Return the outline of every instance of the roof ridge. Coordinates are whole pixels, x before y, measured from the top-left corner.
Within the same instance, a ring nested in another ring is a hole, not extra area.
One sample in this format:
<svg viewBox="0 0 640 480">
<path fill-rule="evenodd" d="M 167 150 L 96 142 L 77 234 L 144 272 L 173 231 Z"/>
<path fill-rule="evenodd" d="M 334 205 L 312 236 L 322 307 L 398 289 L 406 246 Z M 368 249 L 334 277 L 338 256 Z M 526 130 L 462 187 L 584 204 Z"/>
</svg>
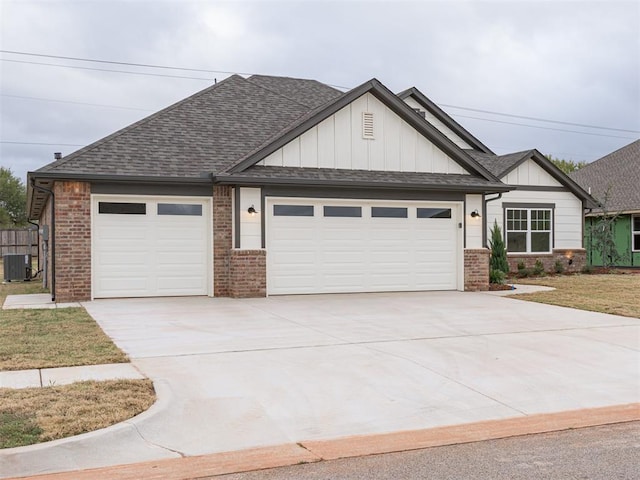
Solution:
<svg viewBox="0 0 640 480">
<path fill-rule="evenodd" d="M 238 79 L 246 81 L 243 77 L 237 74 L 232 74 L 227 78 L 176 102 L 135 122 L 120 129 L 115 132 L 73 152 L 67 156 L 58 161 L 53 162 L 35 171 L 45 173 L 54 168 L 64 165 L 75 158 L 92 150 L 108 142 L 145 124 L 161 115 L 173 110 L 182 105 L 209 92 L 232 79 Z"/>
<path fill-rule="evenodd" d="M 308 105 L 300 102 L 292 98 L 277 91 L 260 84 L 251 81 L 251 78 L 256 77 L 281 78 L 295 80 L 299 80 L 313 82 L 322 83 L 311 79 L 302 79 L 291 77 L 286 77 L 263 75 L 252 75 L 245 80 L 249 82 L 258 87 L 270 92 L 304 107 L 309 108 L 313 108 Z"/>
</svg>

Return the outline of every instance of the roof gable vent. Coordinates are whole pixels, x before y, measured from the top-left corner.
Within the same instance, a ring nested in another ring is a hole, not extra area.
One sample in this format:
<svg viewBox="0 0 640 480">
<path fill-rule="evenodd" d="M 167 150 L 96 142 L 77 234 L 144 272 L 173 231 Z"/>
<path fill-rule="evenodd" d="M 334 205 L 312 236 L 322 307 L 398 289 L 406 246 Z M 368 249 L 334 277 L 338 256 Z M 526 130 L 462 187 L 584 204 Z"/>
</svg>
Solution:
<svg viewBox="0 0 640 480">
<path fill-rule="evenodd" d="M 362 112 L 362 135 L 364 139 L 374 139 L 374 114 L 371 112 Z"/>
</svg>

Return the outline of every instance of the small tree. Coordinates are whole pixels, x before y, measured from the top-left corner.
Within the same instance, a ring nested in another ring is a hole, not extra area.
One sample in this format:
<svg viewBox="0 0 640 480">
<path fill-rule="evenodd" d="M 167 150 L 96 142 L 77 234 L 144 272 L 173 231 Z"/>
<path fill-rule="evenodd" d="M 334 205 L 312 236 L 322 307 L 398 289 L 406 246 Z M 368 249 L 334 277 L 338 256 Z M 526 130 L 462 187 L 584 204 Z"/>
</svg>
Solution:
<svg viewBox="0 0 640 480">
<path fill-rule="evenodd" d="M 490 257 L 490 281 L 495 280 L 504 279 L 507 273 L 509 273 L 509 265 L 507 259 L 507 254 L 505 244 L 502 235 L 501 230 L 496 221 L 494 221 L 494 225 L 491 230 L 491 237 L 489 241 L 489 245 L 491 250 Z M 503 283 L 500 281 L 492 281 L 492 283 Z"/>
<path fill-rule="evenodd" d="M 609 186 L 601 202 L 602 214 L 597 217 L 593 218 L 588 229 L 592 250 L 597 252 L 600 256 L 602 261 L 602 266 L 606 269 L 625 259 L 625 255 L 618 252 L 615 240 L 615 224 L 619 217 L 619 213 L 613 213 L 608 210 L 611 194 L 611 186 Z"/>
<path fill-rule="evenodd" d="M 575 171 L 585 166 L 588 162 L 581 161 L 566 160 L 552 157 L 551 155 L 547 155 L 546 158 L 551 161 L 554 165 L 562 171 L 567 174 Z"/>
<path fill-rule="evenodd" d="M 14 176 L 10 169 L 4 167 L 0 167 L 0 226 L 5 227 L 23 226 L 27 224 L 26 203 L 26 190 L 24 185 L 20 179 Z"/>
</svg>

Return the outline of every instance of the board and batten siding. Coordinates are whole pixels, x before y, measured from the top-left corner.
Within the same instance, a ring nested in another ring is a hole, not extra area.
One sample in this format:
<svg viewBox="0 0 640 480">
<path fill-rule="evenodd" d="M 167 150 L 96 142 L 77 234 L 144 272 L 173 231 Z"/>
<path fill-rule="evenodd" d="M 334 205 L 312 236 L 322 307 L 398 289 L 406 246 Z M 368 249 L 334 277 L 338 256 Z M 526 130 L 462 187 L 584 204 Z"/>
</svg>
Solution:
<svg viewBox="0 0 640 480">
<path fill-rule="evenodd" d="M 476 210 L 482 215 L 483 205 L 483 196 L 476 194 L 467 194 L 465 200 L 466 239 L 465 248 L 470 249 L 476 249 L 483 248 L 483 235 L 482 231 L 483 221 L 482 217 L 471 217 L 471 213 Z"/>
<path fill-rule="evenodd" d="M 487 231 L 489 232 L 496 220 L 504 235 L 504 228 L 503 203 L 555 204 L 554 217 L 554 230 L 553 234 L 554 240 L 553 248 L 560 249 L 571 249 L 582 248 L 582 201 L 570 192 L 516 190 L 504 193 L 500 201 L 491 201 L 487 203 Z"/>
<path fill-rule="evenodd" d="M 530 159 L 520 165 L 501 179 L 505 183 L 511 185 L 551 186 L 556 187 L 564 186 L 554 178 L 534 161 Z"/>
<path fill-rule="evenodd" d="M 369 92 L 310 129 L 258 163 L 264 166 L 274 166 L 389 171 L 441 173 L 454 174 L 469 174 L 461 166 L 420 134 L 416 130 Z M 362 112 L 373 112 L 374 139 L 363 139 Z"/>
<path fill-rule="evenodd" d="M 240 223 L 240 243 L 239 248 L 253 250 L 262 248 L 262 244 L 261 207 L 261 188 L 256 188 L 240 187 L 240 203 L 239 207 Z M 247 210 L 253 206 L 258 213 L 251 215 Z"/>
<path fill-rule="evenodd" d="M 459 147 L 465 149 L 474 149 L 470 145 L 443 123 L 421 105 L 417 101 L 411 97 L 408 97 L 403 101 L 413 109 L 418 109 L 425 112 L 425 119 L 432 125 Z"/>
</svg>

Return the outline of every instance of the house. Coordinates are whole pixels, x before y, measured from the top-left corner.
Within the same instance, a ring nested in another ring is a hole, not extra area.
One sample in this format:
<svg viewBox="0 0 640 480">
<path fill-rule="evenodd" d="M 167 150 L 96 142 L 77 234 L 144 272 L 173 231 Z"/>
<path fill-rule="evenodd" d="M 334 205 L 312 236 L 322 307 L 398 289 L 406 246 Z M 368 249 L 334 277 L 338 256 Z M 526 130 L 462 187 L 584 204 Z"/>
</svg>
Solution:
<svg viewBox="0 0 640 480">
<path fill-rule="evenodd" d="M 247 78 L 235 75 L 86 147 L 28 174 L 28 206 L 30 218 L 49 227 L 52 295 L 59 301 L 112 297 L 197 295 L 244 297 L 280 294 L 487 289 L 488 281 L 487 225 L 496 219 L 506 227 L 508 246 L 518 258 L 573 258 L 576 266 L 583 260 L 581 223 L 589 196 L 535 151 L 498 157 L 414 88 L 395 95 L 375 78 L 345 93 L 316 81 L 255 75 Z"/>
<path fill-rule="evenodd" d="M 571 173 L 570 177 L 600 202 L 601 206 L 589 211 L 585 218 L 586 244 L 589 265 L 602 266 L 602 255 L 595 246 L 592 229 L 605 214 L 617 216 L 613 225 L 616 251 L 621 257 L 612 265 L 627 267 L 640 267 L 640 139 Z"/>
</svg>

